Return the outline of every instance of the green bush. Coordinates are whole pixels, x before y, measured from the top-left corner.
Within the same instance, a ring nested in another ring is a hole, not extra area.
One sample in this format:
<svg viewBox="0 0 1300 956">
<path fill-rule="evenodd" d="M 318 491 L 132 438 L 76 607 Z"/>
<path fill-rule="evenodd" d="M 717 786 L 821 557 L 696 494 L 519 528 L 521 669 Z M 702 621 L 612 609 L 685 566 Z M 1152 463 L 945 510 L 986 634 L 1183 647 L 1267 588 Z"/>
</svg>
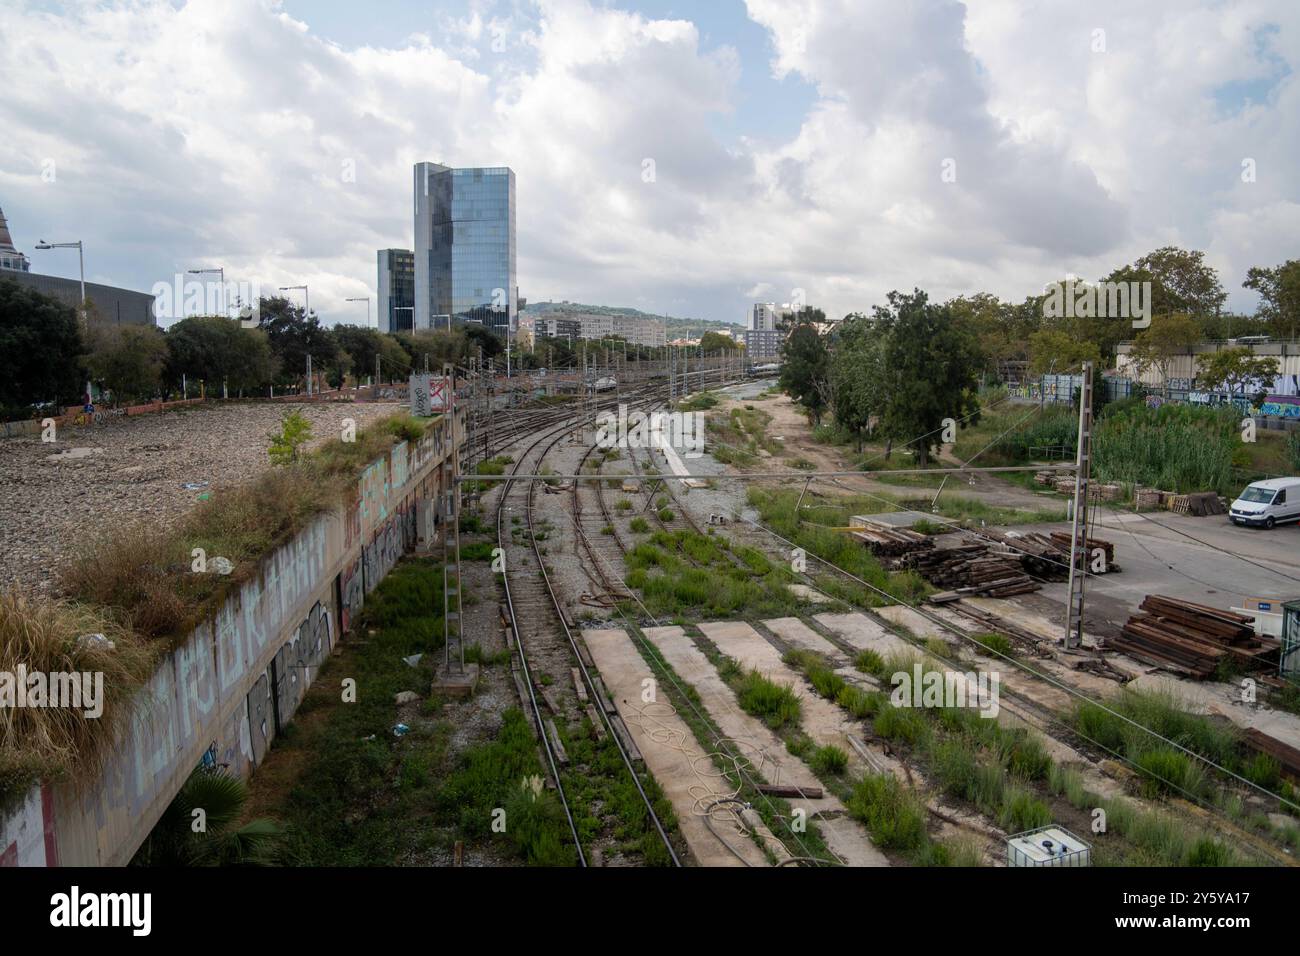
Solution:
<svg viewBox="0 0 1300 956">
<path fill-rule="evenodd" d="M 790 686 L 777 684 L 756 670 L 750 670 L 742 679 L 737 692 L 738 702 L 746 712 L 762 718 L 772 729 L 777 729 L 789 723 L 797 723 L 801 717 L 801 701 Z"/>
<path fill-rule="evenodd" d="M 904 787 L 895 777 L 883 775 L 868 775 L 860 781 L 846 803 L 851 815 L 865 824 L 875 845 L 886 849 L 919 850 L 928 842 L 925 806 L 917 795 Z"/>
<path fill-rule="evenodd" d="M 840 748 L 830 745 L 826 745 L 816 749 L 811 756 L 810 763 L 813 770 L 820 775 L 823 774 L 842 775 L 848 767 L 848 754 Z"/>
</svg>

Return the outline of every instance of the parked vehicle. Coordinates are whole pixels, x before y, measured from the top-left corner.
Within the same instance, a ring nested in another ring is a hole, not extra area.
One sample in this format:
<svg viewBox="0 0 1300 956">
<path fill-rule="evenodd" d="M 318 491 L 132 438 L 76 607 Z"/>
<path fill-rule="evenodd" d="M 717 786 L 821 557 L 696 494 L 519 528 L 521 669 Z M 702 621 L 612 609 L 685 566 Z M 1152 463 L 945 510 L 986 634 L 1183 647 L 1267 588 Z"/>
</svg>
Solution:
<svg viewBox="0 0 1300 956">
<path fill-rule="evenodd" d="M 1255 482 L 1249 485 L 1232 504 L 1229 510 L 1229 516 L 1233 523 L 1273 528 L 1278 523 L 1300 520 L 1300 478 L 1277 478 Z"/>
</svg>

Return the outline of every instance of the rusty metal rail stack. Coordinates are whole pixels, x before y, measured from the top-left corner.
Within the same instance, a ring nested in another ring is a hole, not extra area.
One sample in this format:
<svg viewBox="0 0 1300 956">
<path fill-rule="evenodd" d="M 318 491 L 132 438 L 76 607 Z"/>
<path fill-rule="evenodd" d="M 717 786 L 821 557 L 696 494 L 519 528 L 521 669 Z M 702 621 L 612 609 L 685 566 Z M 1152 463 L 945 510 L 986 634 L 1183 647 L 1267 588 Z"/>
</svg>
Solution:
<svg viewBox="0 0 1300 956">
<path fill-rule="evenodd" d="M 1240 669 L 1251 670 L 1276 665 L 1280 646 L 1277 640 L 1255 635 L 1252 617 L 1191 602 L 1157 595 L 1149 595 L 1121 630 L 1121 634 L 1108 642 L 1108 646 L 1135 658 L 1196 679 L 1205 679 L 1213 675 L 1221 664 L 1230 662 Z"/>
</svg>

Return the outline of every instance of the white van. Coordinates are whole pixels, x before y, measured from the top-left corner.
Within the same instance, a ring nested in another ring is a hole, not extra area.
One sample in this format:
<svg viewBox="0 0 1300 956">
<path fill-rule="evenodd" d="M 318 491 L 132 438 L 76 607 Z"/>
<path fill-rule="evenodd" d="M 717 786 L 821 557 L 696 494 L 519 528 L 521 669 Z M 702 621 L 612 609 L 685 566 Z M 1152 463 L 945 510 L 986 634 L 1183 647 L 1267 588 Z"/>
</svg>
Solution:
<svg viewBox="0 0 1300 956">
<path fill-rule="evenodd" d="M 1234 524 L 1260 525 L 1271 529 L 1278 523 L 1300 520 L 1300 478 L 1278 478 L 1251 483 L 1232 504 L 1228 514 Z"/>
</svg>

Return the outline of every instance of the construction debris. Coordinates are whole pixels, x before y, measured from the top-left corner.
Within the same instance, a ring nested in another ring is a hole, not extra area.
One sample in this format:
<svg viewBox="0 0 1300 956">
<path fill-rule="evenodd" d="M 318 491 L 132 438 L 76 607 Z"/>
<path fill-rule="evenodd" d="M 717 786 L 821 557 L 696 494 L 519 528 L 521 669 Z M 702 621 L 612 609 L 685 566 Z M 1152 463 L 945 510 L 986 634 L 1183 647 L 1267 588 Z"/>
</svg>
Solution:
<svg viewBox="0 0 1300 956">
<path fill-rule="evenodd" d="M 1137 659 L 1197 679 L 1206 679 L 1213 675 L 1221 662 L 1235 658 L 1237 663 L 1248 667 L 1276 666 L 1280 645 L 1276 639 L 1256 637 L 1252 617 L 1191 602 L 1150 594 L 1121 630 L 1121 635 L 1110 640 L 1107 646 Z"/>
</svg>

